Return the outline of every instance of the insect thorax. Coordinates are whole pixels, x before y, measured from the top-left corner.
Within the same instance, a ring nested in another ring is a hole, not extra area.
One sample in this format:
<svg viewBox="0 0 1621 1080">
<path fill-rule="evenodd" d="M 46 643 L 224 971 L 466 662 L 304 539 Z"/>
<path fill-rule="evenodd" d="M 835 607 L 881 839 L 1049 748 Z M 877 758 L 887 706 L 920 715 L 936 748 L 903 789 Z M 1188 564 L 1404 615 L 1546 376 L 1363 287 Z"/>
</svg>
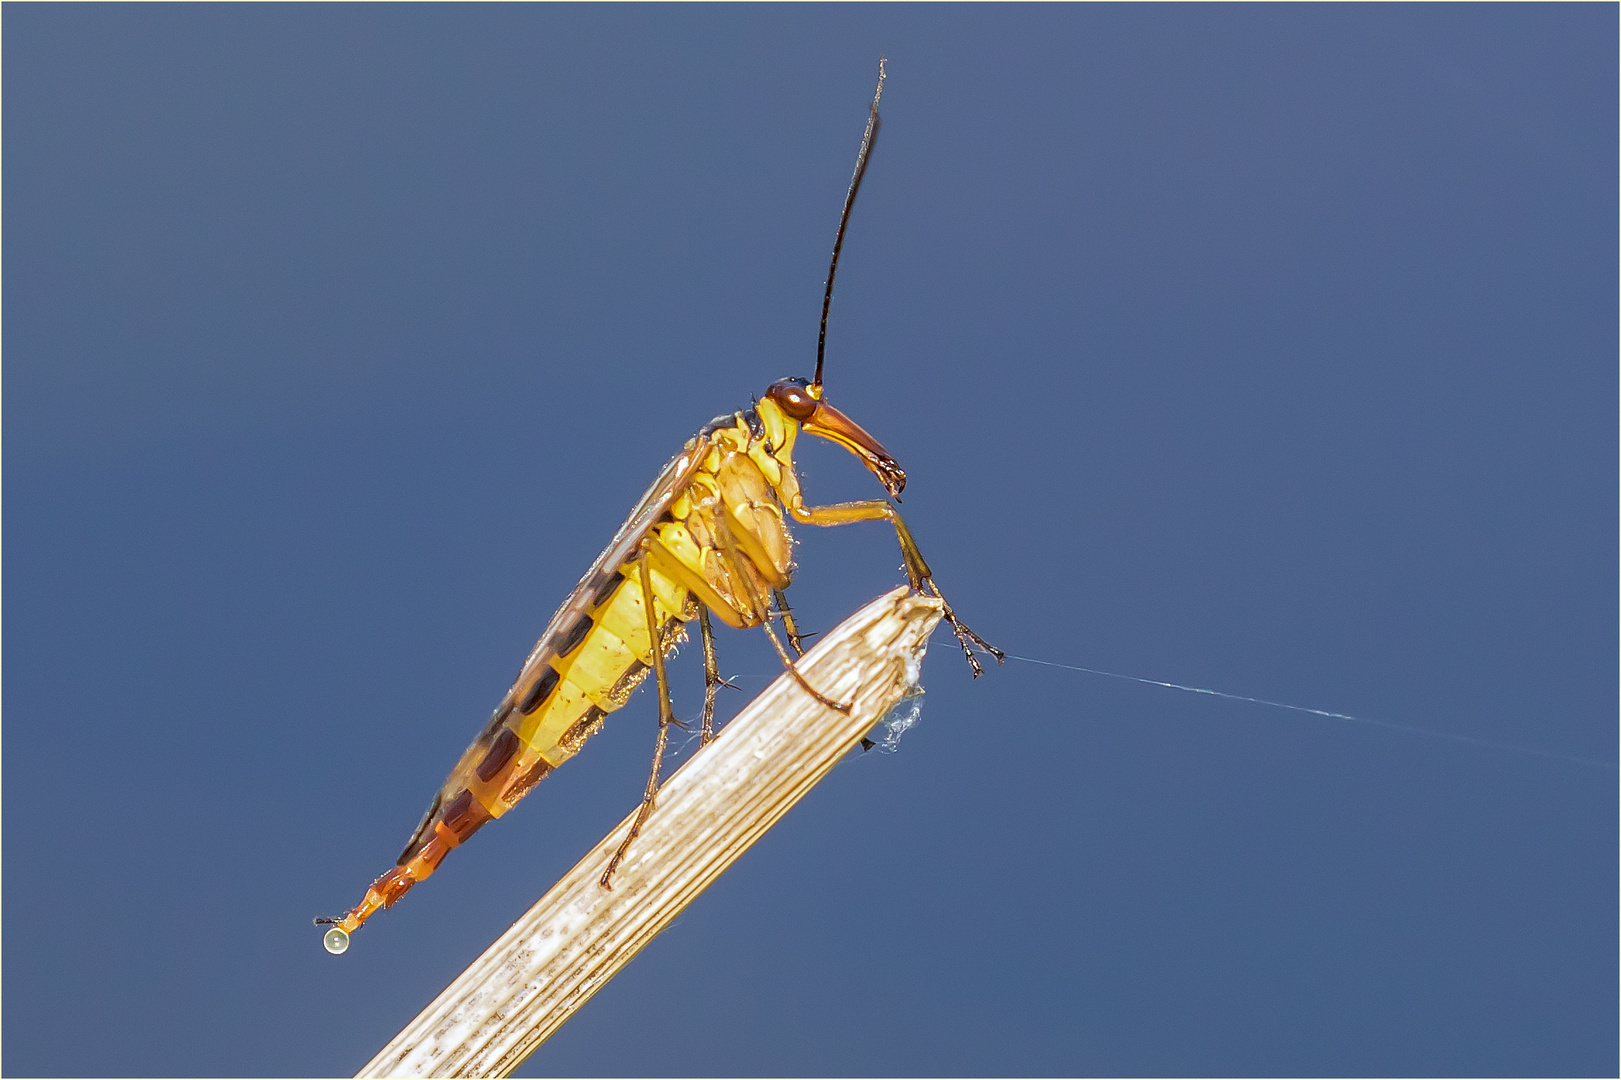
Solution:
<svg viewBox="0 0 1621 1080">
<path fill-rule="evenodd" d="M 772 590 L 786 588 L 792 577 L 792 541 L 776 489 L 794 440 L 769 412 L 765 418 L 753 409 L 713 420 L 697 437 L 704 445 L 702 462 L 663 520 L 653 529 L 655 564 L 692 590 L 720 619 L 738 628 L 760 625 L 759 611 Z"/>
</svg>

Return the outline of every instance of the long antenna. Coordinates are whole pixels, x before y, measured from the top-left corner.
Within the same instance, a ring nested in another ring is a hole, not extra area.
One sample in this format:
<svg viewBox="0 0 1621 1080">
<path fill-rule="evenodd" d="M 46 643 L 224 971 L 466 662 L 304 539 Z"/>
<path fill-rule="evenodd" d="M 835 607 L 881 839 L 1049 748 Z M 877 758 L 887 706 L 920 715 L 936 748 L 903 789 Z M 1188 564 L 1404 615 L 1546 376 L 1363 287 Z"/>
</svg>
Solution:
<svg viewBox="0 0 1621 1080">
<path fill-rule="evenodd" d="M 844 203 L 834 245 L 830 267 L 826 282 L 818 343 L 815 375 L 811 385 L 815 388 L 821 388 L 828 320 L 835 277 L 845 232 L 856 196 L 860 187 L 880 125 L 879 106 L 885 75 L 885 57 L 880 57 L 878 82 L 851 182 Z"/>
</svg>

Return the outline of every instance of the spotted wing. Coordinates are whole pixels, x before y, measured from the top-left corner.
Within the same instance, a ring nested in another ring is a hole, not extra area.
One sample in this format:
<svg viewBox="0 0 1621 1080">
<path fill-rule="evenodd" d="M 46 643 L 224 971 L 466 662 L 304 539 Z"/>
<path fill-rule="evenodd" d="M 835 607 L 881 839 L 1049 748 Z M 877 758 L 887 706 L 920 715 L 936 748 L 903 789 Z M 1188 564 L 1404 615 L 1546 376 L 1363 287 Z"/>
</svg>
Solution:
<svg viewBox="0 0 1621 1080">
<path fill-rule="evenodd" d="M 541 665 L 553 656 L 555 643 L 565 629 L 573 626 L 586 611 L 595 592 L 638 554 L 641 543 L 686 487 L 701 465 L 709 440 L 702 435 L 691 440 L 681 452 L 669 461 L 612 539 L 551 619 L 526 660 L 502 704 L 512 704 Z"/>
</svg>

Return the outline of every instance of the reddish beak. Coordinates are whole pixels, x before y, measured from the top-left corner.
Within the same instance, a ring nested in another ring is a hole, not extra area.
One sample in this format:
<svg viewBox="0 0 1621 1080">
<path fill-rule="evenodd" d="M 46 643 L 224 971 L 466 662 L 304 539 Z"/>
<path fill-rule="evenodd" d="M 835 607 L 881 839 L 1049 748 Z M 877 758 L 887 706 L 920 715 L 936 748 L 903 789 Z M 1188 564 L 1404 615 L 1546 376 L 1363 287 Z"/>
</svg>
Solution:
<svg viewBox="0 0 1621 1080">
<path fill-rule="evenodd" d="M 905 488 L 906 474 L 884 448 L 869 434 L 852 420 L 825 401 L 820 401 L 811 417 L 801 425 L 804 431 L 835 442 L 857 455 L 885 487 L 891 497 L 898 497 Z"/>
</svg>

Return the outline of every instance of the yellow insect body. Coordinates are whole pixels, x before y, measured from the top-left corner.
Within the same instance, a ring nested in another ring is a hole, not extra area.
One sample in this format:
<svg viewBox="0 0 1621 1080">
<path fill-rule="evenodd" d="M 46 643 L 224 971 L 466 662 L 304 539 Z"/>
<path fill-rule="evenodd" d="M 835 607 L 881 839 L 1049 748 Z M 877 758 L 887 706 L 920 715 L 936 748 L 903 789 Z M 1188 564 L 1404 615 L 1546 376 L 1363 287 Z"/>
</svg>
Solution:
<svg viewBox="0 0 1621 1080">
<path fill-rule="evenodd" d="M 801 428 L 843 446 L 863 461 L 894 498 L 905 486 L 906 474 L 877 441 L 823 398 L 821 376 L 827 316 L 844 230 L 879 125 L 876 94 L 840 225 L 826 286 L 815 380 L 781 379 L 749 410 L 718 418 L 700 430 L 669 463 L 546 628 L 490 720 L 453 768 L 394 867 L 372 884 L 361 903 L 332 923 L 325 940 L 330 951 L 343 952 L 350 932 L 433 873 L 445 856 L 487 822 L 503 815 L 552 770 L 570 758 L 653 670 L 660 688 L 660 737 L 640 814 L 601 881 L 605 887 L 652 806 L 671 710 L 662 659 L 686 636 L 686 623 L 702 616 L 706 685 L 703 736 L 708 739 L 718 674 L 706 611 L 735 628 L 763 627 L 800 687 L 825 705 L 844 711 L 848 706 L 825 697 L 801 677 L 770 623 L 780 618 L 797 652 L 800 638 L 781 597 L 794 571 L 788 520 L 826 526 L 883 519 L 894 527 L 912 588 L 939 596 L 930 571 L 896 508 L 881 498 L 820 507 L 806 506 L 793 466 L 792 453 Z M 982 670 L 971 644 L 1002 657 L 942 606 L 976 676 Z"/>
</svg>

